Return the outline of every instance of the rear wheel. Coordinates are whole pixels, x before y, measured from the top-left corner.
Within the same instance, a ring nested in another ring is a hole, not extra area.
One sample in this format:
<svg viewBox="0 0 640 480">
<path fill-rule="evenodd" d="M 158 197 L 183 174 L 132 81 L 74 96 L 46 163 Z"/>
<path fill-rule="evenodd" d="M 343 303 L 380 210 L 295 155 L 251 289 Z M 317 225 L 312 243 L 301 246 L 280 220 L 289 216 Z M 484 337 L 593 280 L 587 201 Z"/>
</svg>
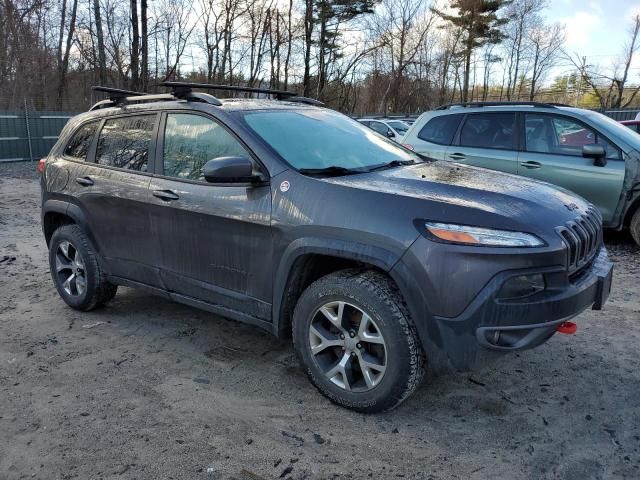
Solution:
<svg viewBox="0 0 640 480">
<path fill-rule="evenodd" d="M 68 305 L 77 310 L 88 311 L 113 298 L 118 287 L 108 282 L 100 267 L 97 256 L 92 247 L 86 235 L 78 225 L 72 224 L 60 227 L 53 234 L 50 241 L 49 256 L 50 269 L 54 284 L 59 294 Z"/>
<path fill-rule="evenodd" d="M 293 334 L 296 350 L 309 378 L 320 391 L 334 402 L 342 406 L 369 413 L 389 410 L 397 406 L 415 390 L 424 373 L 424 356 L 416 333 L 401 296 L 390 280 L 382 274 L 369 271 L 345 270 L 328 275 L 315 282 L 304 291 L 297 304 L 293 319 Z"/>
<path fill-rule="evenodd" d="M 636 243 L 636 244 L 640 246 L 640 206 L 635 212 L 631 220 L 630 225 L 630 232 Z"/>
</svg>

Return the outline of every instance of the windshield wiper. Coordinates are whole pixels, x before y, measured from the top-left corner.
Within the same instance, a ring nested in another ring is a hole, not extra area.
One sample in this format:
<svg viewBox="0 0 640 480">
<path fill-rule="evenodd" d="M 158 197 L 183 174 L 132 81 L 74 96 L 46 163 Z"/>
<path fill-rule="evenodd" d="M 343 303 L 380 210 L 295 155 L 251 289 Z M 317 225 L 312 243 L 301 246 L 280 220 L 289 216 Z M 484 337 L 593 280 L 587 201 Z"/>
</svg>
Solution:
<svg viewBox="0 0 640 480">
<path fill-rule="evenodd" d="M 315 176 L 339 176 L 355 174 L 365 172 L 361 169 L 350 169 L 345 167 L 337 166 L 330 166 L 323 168 L 307 168 L 299 169 L 299 172 L 306 175 Z"/>
<path fill-rule="evenodd" d="M 400 166 L 409 165 L 411 165 L 417 163 L 413 160 L 397 160 L 397 159 L 389 162 L 374 166 L 369 168 L 368 171 L 373 171 Z"/>
</svg>

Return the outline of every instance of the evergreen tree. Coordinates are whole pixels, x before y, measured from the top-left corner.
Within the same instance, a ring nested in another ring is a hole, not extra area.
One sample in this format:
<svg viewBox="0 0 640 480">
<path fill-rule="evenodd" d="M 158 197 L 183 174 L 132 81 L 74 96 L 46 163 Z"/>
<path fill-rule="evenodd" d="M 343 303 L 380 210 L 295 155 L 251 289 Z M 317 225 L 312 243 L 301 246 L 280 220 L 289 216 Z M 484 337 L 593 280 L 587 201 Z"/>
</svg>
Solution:
<svg viewBox="0 0 640 480">
<path fill-rule="evenodd" d="M 509 4 L 512 0 L 452 0 L 449 4 L 449 8 L 457 11 L 458 15 L 451 15 L 436 8 L 432 8 L 433 12 L 460 30 L 463 36 L 462 51 L 460 52 L 464 59 L 465 66 L 464 73 L 464 82 L 462 94 L 462 102 L 468 101 L 469 81 L 471 66 L 471 58 L 475 50 L 487 44 L 501 42 L 506 35 L 498 28 L 507 23 L 507 19 L 498 17 L 498 11 L 503 7 Z"/>
</svg>

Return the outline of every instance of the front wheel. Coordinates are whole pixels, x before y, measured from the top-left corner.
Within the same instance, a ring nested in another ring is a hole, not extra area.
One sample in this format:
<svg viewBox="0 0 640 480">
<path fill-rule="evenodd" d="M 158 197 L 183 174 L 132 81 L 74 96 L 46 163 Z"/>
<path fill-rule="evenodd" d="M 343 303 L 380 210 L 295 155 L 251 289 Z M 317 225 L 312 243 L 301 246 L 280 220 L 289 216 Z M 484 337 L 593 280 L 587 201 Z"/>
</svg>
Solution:
<svg viewBox="0 0 640 480">
<path fill-rule="evenodd" d="M 409 396 L 418 385 L 424 373 L 424 355 L 414 327 L 401 296 L 391 281 L 383 275 L 372 271 L 344 270 L 323 277 L 308 287 L 300 297 L 293 315 L 293 335 L 296 351 L 312 383 L 326 396 L 335 403 L 361 412 L 372 413 L 393 409 Z"/>
</svg>

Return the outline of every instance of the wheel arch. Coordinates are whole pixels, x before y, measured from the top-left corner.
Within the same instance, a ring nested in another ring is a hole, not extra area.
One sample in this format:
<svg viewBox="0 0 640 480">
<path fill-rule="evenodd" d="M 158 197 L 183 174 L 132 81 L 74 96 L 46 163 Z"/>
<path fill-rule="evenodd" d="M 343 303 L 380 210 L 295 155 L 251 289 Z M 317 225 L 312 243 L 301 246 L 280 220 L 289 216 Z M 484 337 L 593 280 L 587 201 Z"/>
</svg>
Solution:
<svg viewBox="0 0 640 480">
<path fill-rule="evenodd" d="M 314 239 L 298 239 L 289 246 L 283 255 L 274 278 L 272 314 L 274 334 L 280 338 L 288 338 L 291 333 L 291 326 L 292 314 L 298 299 L 306 287 L 321 277 L 336 271 L 351 268 L 364 268 L 378 271 L 390 277 L 389 273 L 400 256 L 378 247 L 336 240 Z"/>
<path fill-rule="evenodd" d="M 95 247 L 96 243 L 91 232 L 87 227 L 85 215 L 78 205 L 69 202 L 53 199 L 49 199 L 44 202 L 42 209 L 42 227 L 47 246 L 48 246 L 51 238 L 56 229 L 63 225 L 72 224 L 78 224 L 90 239 L 91 242 Z"/>
</svg>

